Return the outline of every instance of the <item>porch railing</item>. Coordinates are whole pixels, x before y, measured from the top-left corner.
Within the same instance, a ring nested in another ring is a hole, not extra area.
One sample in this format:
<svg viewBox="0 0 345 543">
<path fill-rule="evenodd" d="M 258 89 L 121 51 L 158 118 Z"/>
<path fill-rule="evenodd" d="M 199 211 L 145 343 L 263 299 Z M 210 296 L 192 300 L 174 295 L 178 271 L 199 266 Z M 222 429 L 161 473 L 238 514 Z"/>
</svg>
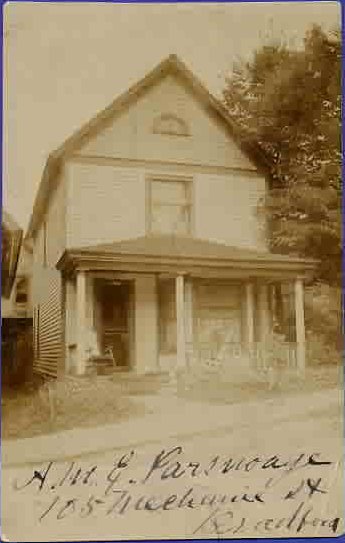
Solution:
<svg viewBox="0 0 345 543">
<path fill-rule="evenodd" d="M 279 369 L 282 371 L 298 372 L 296 352 L 297 347 L 296 343 L 288 342 L 279 343 L 279 345 L 267 345 L 260 343 L 255 343 L 250 346 L 240 342 L 232 342 L 228 341 L 218 345 L 211 344 L 206 342 L 195 344 L 189 343 L 186 345 L 187 357 L 187 363 L 189 367 L 196 366 L 215 371 L 223 369 L 228 369 L 240 366 L 242 364 L 247 368 L 257 373 L 264 373 L 271 369 Z"/>
</svg>

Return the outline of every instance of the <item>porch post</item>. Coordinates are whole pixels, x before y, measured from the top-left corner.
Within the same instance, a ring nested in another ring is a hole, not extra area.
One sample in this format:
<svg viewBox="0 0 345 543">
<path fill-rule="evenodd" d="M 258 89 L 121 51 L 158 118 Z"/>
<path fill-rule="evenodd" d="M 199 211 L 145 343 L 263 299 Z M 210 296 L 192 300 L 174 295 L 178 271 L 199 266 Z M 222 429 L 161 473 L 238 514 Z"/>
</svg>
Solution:
<svg viewBox="0 0 345 543">
<path fill-rule="evenodd" d="M 271 284 L 269 288 L 270 296 L 270 304 L 271 318 L 272 326 L 274 326 L 277 320 L 277 312 L 276 293 L 276 286 L 275 284 Z"/>
<path fill-rule="evenodd" d="M 259 320 L 258 325 L 259 323 L 259 338 L 260 342 L 265 342 L 270 331 L 270 319 L 269 306 L 268 289 L 268 285 L 264 283 L 259 285 L 258 294 L 258 302 Z"/>
<path fill-rule="evenodd" d="M 177 367 L 181 368 L 185 367 L 186 361 L 186 345 L 185 322 L 185 307 L 184 284 L 184 275 L 178 275 L 175 280 L 176 294 L 176 313 L 177 335 Z"/>
<path fill-rule="evenodd" d="M 302 279 L 298 278 L 294 282 L 295 304 L 295 312 L 296 334 L 297 352 L 296 350 L 297 363 L 297 367 L 301 374 L 304 374 L 305 368 L 305 331 L 304 308 L 304 288 Z"/>
<path fill-rule="evenodd" d="M 250 282 L 245 284 L 245 311 L 246 317 L 245 321 L 246 333 L 246 339 L 247 345 L 249 349 L 253 346 L 254 342 L 254 312 L 255 308 L 254 299 L 254 284 Z"/>
<path fill-rule="evenodd" d="M 84 271 L 78 271 L 76 281 L 76 313 L 77 345 L 77 358 L 76 373 L 81 376 L 85 371 L 85 356 L 86 346 L 85 341 L 86 337 L 86 275 Z"/>
<path fill-rule="evenodd" d="M 192 361 L 193 357 L 194 346 L 193 341 L 193 284 L 191 278 L 187 278 L 185 281 L 185 319 L 186 353 L 186 363 L 187 365 Z"/>
<path fill-rule="evenodd" d="M 269 297 L 269 292 L 268 285 L 264 283 L 258 284 L 258 350 L 258 363 L 262 368 L 267 368 L 267 358 L 268 354 L 267 347 L 267 341 L 270 331 Z"/>
</svg>

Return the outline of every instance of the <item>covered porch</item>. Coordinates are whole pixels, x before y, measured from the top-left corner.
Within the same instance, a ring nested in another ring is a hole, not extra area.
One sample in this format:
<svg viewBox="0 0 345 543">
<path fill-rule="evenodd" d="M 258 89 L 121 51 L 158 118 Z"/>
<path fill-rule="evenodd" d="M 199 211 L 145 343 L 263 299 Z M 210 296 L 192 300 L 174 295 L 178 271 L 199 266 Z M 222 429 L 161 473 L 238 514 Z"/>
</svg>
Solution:
<svg viewBox="0 0 345 543">
<path fill-rule="evenodd" d="M 113 365 L 113 370 L 132 371 L 139 373 L 170 372 L 190 367 L 211 366 L 232 372 L 265 371 L 273 356 L 297 373 L 303 376 L 305 364 L 304 283 L 314 269 L 314 262 L 236 248 L 201 240 L 163 236 L 153 236 L 113 244 L 66 251 L 57 266 L 62 271 L 64 290 L 64 371 L 83 376 L 92 366 L 106 360 Z M 280 338 L 277 352 L 276 337 Z"/>
</svg>

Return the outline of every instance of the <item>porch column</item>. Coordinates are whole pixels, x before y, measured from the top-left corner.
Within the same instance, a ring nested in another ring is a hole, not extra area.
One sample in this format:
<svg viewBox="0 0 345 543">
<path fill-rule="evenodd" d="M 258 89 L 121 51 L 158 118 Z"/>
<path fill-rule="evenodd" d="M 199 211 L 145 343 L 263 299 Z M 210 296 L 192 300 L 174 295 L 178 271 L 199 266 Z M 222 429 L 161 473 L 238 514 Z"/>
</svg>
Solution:
<svg viewBox="0 0 345 543">
<path fill-rule="evenodd" d="M 76 284 L 76 322 L 77 350 L 76 371 L 77 375 L 82 375 L 85 371 L 85 362 L 86 364 L 85 356 L 86 346 L 85 342 L 86 336 L 86 275 L 84 271 L 80 271 L 77 273 Z"/>
<path fill-rule="evenodd" d="M 296 354 L 298 371 L 299 370 L 303 375 L 305 370 L 305 331 L 304 308 L 304 288 L 302 279 L 296 279 L 294 284 L 295 304 L 295 312 L 296 334 L 296 339 L 297 349 Z"/>
<path fill-rule="evenodd" d="M 157 280 L 155 275 L 138 275 L 135 279 L 134 286 L 135 287 L 133 309 L 134 313 L 133 318 L 134 323 L 133 346 L 132 345 L 134 359 L 133 368 L 137 374 L 143 374 L 157 371 L 159 367 L 159 350 L 158 346 L 159 342 L 158 325 L 158 303 Z"/>
<path fill-rule="evenodd" d="M 274 328 L 275 325 L 277 321 L 277 312 L 276 291 L 276 286 L 275 284 L 271 284 L 269 288 L 270 301 L 270 305 L 271 317 L 272 327 Z"/>
<path fill-rule="evenodd" d="M 258 320 L 259 332 L 258 336 L 260 342 L 265 342 L 271 330 L 270 314 L 269 309 L 268 285 L 264 283 L 258 284 L 258 314 L 259 318 Z"/>
<path fill-rule="evenodd" d="M 254 313 L 255 309 L 254 292 L 254 284 L 250 282 L 245 284 L 245 329 L 246 333 L 245 336 L 247 345 L 249 349 L 253 346 L 255 338 L 254 337 Z"/>
<path fill-rule="evenodd" d="M 61 275 L 61 300 L 60 317 L 62 325 L 61 334 L 61 356 L 58 362 L 57 369 L 57 377 L 64 375 L 67 367 L 67 362 L 66 337 L 66 332 L 67 300 L 67 283 L 65 275 Z"/>
<path fill-rule="evenodd" d="M 70 373 L 70 365 L 69 346 L 72 342 L 71 338 L 73 337 L 73 322 L 72 317 L 73 297 L 74 293 L 72 281 L 68 278 L 62 277 L 63 285 L 63 302 L 62 313 L 61 317 L 63 325 L 62 335 L 63 349 L 63 373 Z"/>
<path fill-rule="evenodd" d="M 176 313 L 177 335 L 177 367 L 181 368 L 185 367 L 186 363 L 186 344 L 185 321 L 185 310 L 184 275 L 178 275 L 175 280 L 176 296 Z"/>
<path fill-rule="evenodd" d="M 185 290 L 184 288 L 185 296 L 185 322 L 186 356 L 186 363 L 188 364 L 192 361 L 194 348 L 193 339 L 193 284 L 191 278 L 187 278 L 185 281 Z"/>
<path fill-rule="evenodd" d="M 267 368 L 267 357 L 268 353 L 266 349 L 267 347 L 267 342 L 270 331 L 270 324 L 269 301 L 269 292 L 268 285 L 264 283 L 258 284 L 258 309 L 257 313 L 258 319 L 258 355 L 257 364 L 263 368 Z"/>
</svg>

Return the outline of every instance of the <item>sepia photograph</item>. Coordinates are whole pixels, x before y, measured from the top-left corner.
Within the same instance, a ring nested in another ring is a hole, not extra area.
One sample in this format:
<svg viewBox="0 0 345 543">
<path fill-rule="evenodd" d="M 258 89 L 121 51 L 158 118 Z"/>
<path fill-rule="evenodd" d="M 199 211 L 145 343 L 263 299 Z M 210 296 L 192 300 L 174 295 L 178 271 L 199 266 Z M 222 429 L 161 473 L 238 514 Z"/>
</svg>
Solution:
<svg viewBox="0 0 345 543">
<path fill-rule="evenodd" d="M 195 2 L 149 3 L 12 1 L 3 5 L 3 126 L 1 332 L 1 540 L 19 543 L 98 541 L 305 538 L 337 537 L 344 534 L 344 321 L 342 288 L 341 5 L 336 2 Z"/>
</svg>

